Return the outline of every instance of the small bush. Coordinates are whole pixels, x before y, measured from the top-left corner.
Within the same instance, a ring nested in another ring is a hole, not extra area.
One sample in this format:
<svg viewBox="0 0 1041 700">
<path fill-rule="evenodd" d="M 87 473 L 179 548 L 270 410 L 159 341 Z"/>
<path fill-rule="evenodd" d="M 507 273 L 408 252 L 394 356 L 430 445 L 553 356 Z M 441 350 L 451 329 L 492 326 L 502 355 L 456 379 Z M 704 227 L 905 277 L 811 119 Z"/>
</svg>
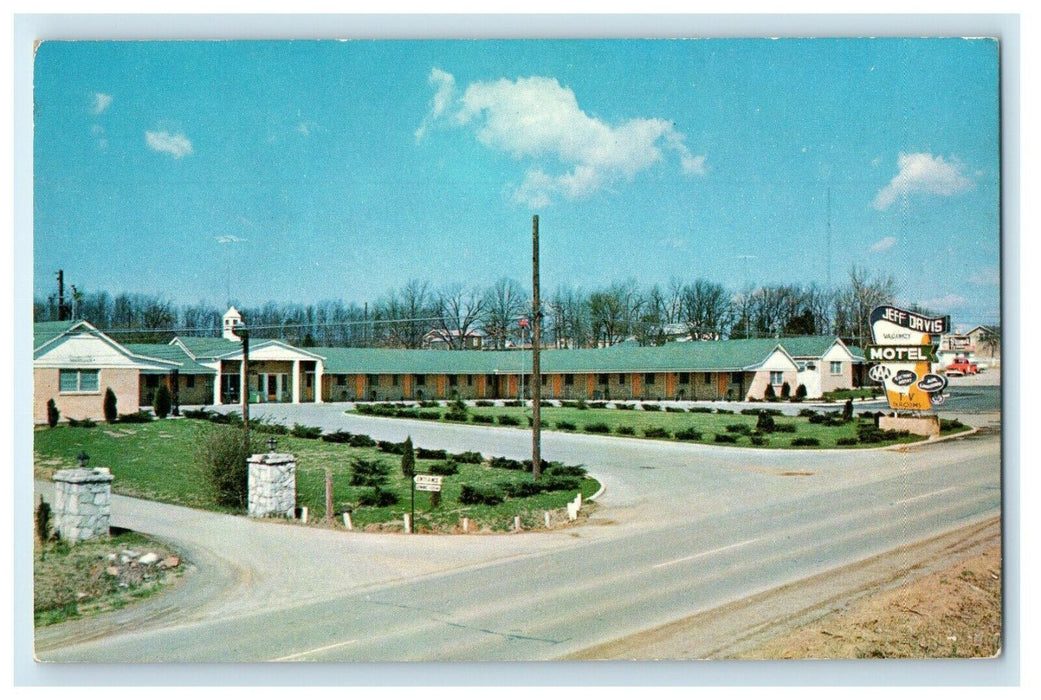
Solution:
<svg viewBox="0 0 1041 700">
<path fill-rule="evenodd" d="M 714 409 L 710 407 L 704 406 L 694 406 L 689 409 L 689 413 L 700 413 L 709 414 L 713 413 Z"/>
<path fill-rule="evenodd" d="M 413 408 L 400 408 L 395 412 L 394 416 L 398 418 L 413 419 L 420 419 L 420 410 Z"/>
<path fill-rule="evenodd" d="M 851 398 L 847 399 L 843 407 L 842 416 L 841 414 L 842 421 L 847 422 L 852 420 L 853 414 L 853 403 Z"/>
<path fill-rule="evenodd" d="M 335 443 L 349 443 L 354 434 L 346 431 L 338 430 L 332 433 L 327 433 L 322 435 L 321 439 L 326 442 Z"/>
<path fill-rule="evenodd" d="M 438 411 L 418 411 L 415 417 L 421 420 L 436 421 L 441 420 L 442 414 Z"/>
<path fill-rule="evenodd" d="M 382 452 L 389 454 L 402 455 L 404 451 L 405 446 L 404 442 L 398 443 L 391 441 L 381 440 L 377 440 L 377 448 Z"/>
<path fill-rule="evenodd" d="M 661 410 L 661 406 L 657 404 L 642 404 L 642 410 L 646 411 L 650 411 L 657 412 Z"/>
<path fill-rule="evenodd" d="M 524 460 L 522 463 L 524 471 L 532 472 L 532 460 Z M 540 459 L 541 471 L 543 472 L 550 467 L 550 463 L 544 459 Z"/>
<path fill-rule="evenodd" d="M 68 421 L 69 426 L 75 428 L 93 428 L 98 424 L 90 418 L 85 418 L 80 420 L 69 418 Z"/>
<path fill-rule="evenodd" d="M 508 400 L 503 402 L 504 407 L 521 407 L 522 403 L 518 400 Z"/>
<path fill-rule="evenodd" d="M 608 403 L 604 401 L 594 401 L 589 404 L 590 408 L 595 409 L 606 409 Z"/>
<path fill-rule="evenodd" d="M 586 476 L 587 471 L 583 466 L 568 465 L 564 465 L 556 463 L 552 463 L 550 467 L 545 470 L 545 475 L 551 477 L 566 477 L 581 478 Z"/>
<path fill-rule="evenodd" d="M 199 409 L 187 409 L 183 411 L 183 416 L 189 419 L 204 420 L 208 420 L 212 414 L 204 407 Z"/>
<path fill-rule="evenodd" d="M 450 411 L 443 416 L 446 421 L 467 423 L 469 419 L 469 414 L 464 412 L 465 413 L 459 413 Z"/>
<path fill-rule="evenodd" d="M 495 421 L 495 417 L 490 415 L 474 414 L 472 417 L 472 422 L 482 424 L 493 424 Z"/>
<path fill-rule="evenodd" d="M 241 432 L 235 428 L 223 426 L 214 426 L 204 431 L 196 443 L 195 460 L 202 469 L 214 501 L 221 506 L 242 509 L 246 508 L 248 497 L 248 459 L 251 455 L 262 451 L 260 440 L 251 437 L 249 446 L 246 445 Z"/>
<path fill-rule="evenodd" d="M 724 434 L 714 434 L 714 442 L 719 443 L 736 443 L 738 439 L 737 435 L 722 433 Z"/>
<path fill-rule="evenodd" d="M 792 424 L 776 423 L 774 428 L 774 432 L 781 433 L 796 433 L 796 425 Z"/>
<path fill-rule="evenodd" d="M 422 408 L 440 408 L 440 403 L 435 400 L 421 400 L 418 405 Z"/>
<path fill-rule="evenodd" d="M 665 411 L 672 413 L 686 413 L 687 411 L 683 407 L 675 406 L 665 406 Z"/>
<path fill-rule="evenodd" d="M 454 475 L 458 473 L 458 464 L 453 461 L 446 461 L 433 464 L 429 468 L 429 472 L 434 475 L 449 476 Z"/>
<path fill-rule="evenodd" d="M 295 422 L 290 432 L 291 436 L 306 439 L 319 439 L 322 434 L 321 428 L 317 427 L 303 425 Z"/>
<path fill-rule="evenodd" d="M 635 435 L 635 428 L 632 426 L 627 426 L 623 425 L 616 428 L 615 432 L 620 435 Z"/>
<path fill-rule="evenodd" d="M 768 439 L 761 435 L 751 435 L 750 438 L 752 444 L 756 446 L 764 446 L 768 444 Z"/>
<path fill-rule="evenodd" d="M 482 400 L 484 399 L 475 401 L 475 406 L 480 407 L 493 407 L 495 402 L 488 400 Z"/>
<path fill-rule="evenodd" d="M 756 424 L 756 431 L 763 433 L 770 433 L 775 431 L 776 427 L 776 423 L 773 415 L 765 410 L 759 413 Z"/>
<path fill-rule="evenodd" d="M 858 439 L 854 437 L 842 437 L 837 440 L 836 444 L 840 446 L 849 446 L 858 444 Z"/>
<path fill-rule="evenodd" d="M 671 433 L 667 430 L 661 427 L 649 427 L 644 430 L 644 436 L 648 438 L 654 438 L 667 439 L 672 437 Z"/>
<path fill-rule="evenodd" d="M 794 447 L 815 446 L 821 445 L 819 439 L 812 437 L 797 437 L 792 440 L 790 444 Z"/>
<path fill-rule="evenodd" d="M 799 410 L 798 415 L 800 417 L 811 417 L 819 414 L 813 409 L 804 408 Z"/>
<path fill-rule="evenodd" d="M 449 455 L 451 459 L 457 462 L 465 464 L 480 464 L 485 460 L 481 453 L 473 451 L 467 451 L 465 452 Z"/>
<path fill-rule="evenodd" d="M 618 403 L 614 405 L 617 410 L 634 410 L 634 404 Z"/>
<path fill-rule="evenodd" d="M 356 434 L 349 439 L 349 446 L 360 448 L 369 447 L 376 447 L 376 441 L 368 435 Z"/>
<path fill-rule="evenodd" d="M 289 434 L 289 429 L 285 426 L 279 424 L 250 420 L 251 430 L 255 430 L 259 433 L 282 435 Z M 319 433 L 321 432 L 319 428 Z"/>
<path fill-rule="evenodd" d="M 678 440 L 685 441 L 699 441 L 702 436 L 701 432 L 691 428 L 683 429 L 676 432 L 674 437 Z"/>
<path fill-rule="evenodd" d="M 172 398 L 169 390 L 165 382 L 161 382 L 155 394 L 153 401 L 153 410 L 156 416 L 160 419 L 165 419 L 170 412 L 172 405 Z"/>
<path fill-rule="evenodd" d="M 959 429 L 965 426 L 960 420 L 956 419 L 940 419 L 940 423 L 941 431 L 949 431 Z"/>
<path fill-rule="evenodd" d="M 357 458 L 351 459 L 351 468 L 350 485 L 354 486 L 375 487 L 380 487 L 385 485 L 389 476 L 387 467 L 382 461 Z"/>
<path fill-rule="evenodd" d="M 48 542 L 51 536 L 51 524 L 52 510 L 50 505 L 41 497 L 40 501 L 35 511 L 35 529 L 36 535 L 40 542 L 44 543 Z"/>
<path fill-rule="evenodd" d="M 804 384 L 799 384 L 793 397 L 792 398 L 793 401 L 800 402 L 807 398 L 807 390 Z"/>
<path fill-rule="evenodd" d="M 575 423 L 568 421 L 558 421 L 554 426 L 559 430 L 575 431 L 577 427 Z"/>
<path fill-rule="evenodd" d="M 765 413 L 774 417 L 783 415 L 783 411 L 779 409 L 759 408 L 749 408 L 747 409 L 743 409 L 739 412 L 743 415 L 756 416 Z"/>
<path fill-rule="evenodd" d="M 592 423 L 590 424 L 586 424 L 583 428 L 584 431 L 588 433 L 610 433 L 611 431 L 610 426 L 604 423 Z"/>
<path fill-rule="evenodd" d="M 459 501 L 462 505 L 488 505 L 492 506 L 497 505 L 503 502 L 503 496 L 490 488 L 482 488 L 473 486 L 469 484 L 464 484 L 461 489 Z"/>
<path fill-rule="evenodd" d="M 105 393 L 103 403 L 103 414 L 106 422 L 113 425 L 118 419 L 117 398 L 111 387 L 107 387 Z"/>
<path fill-rule="evenodd" d="M 745 424 L 729 424 L 725 426 L 725 430 L 729 433 L 745 435 L 751 433 L 752 429 L 749 425 Z"/>
<path fill-rule="evenodd" d="M 529 427 L 534 427 L 534 418 L 531 416 L 527 416 L 527 422 Z M 548 423 L 540 418 L 539 424 L 541 428 L 545 428 L 550 427 Z"/>
<path fill-rule="evenodd" d="M 384 490 L 377 486 L 370 489 L 366 489 L 359 492 L 358 499 L 359 504 L 363 506 L 378 507 L 388 507 L 398 504 L 398 496 L 392 492 Z"/>
<path fill-rule="evenodd" d="M 498 416 L 498 421 L 499 425 L 508 426 L 516 426 L 520 425 L 520 420 L 517 418 L 507 414 L 502 415 Z"/>
<path fill-rule="evenodd" d="M 47 422 L 49 427 L 52 428 L 56 427 L 60 419 L 60 412 L 57 408 L 53 398 L 47 400 Z"/>
<path fill-rule="evenodd" d="M 148 423 L 153 420 L 153 416 L 146 411 L 138 411 L 138 412 L 126 414 L 119 414 L 118 423 L 124 424 L 137 424 Z M 231 423 L 230 417 L 224 422 Z M 218 421 L 211 421 L 214 422 L 220 422 Z"/>
<path fill-rule="evenodd" d="M 588 410 L 589 406 L 584 399 L 578 399 L 575 406 L 577 410 Z"/>
<path fill-rule="evenodd" d="M 502 457 L 493 457 L 489 462 L 490 467 L 499 469 L 518 470 L 524 470 L 524 464 L 520 461 Z"/>
<path fill-rule="evenodd" d="M 715 409 L 715 413 L 721 415 L 732 415 L 735 413 L 734 410 L 720 408 Z"/>
<path fill-rule="evenodd" d="M 429 460 L 444 460 L 448 458 L 447 450 L 441 449 L 431 449 L 419 447 L 416 450 L 416 456 L 418 459 Z"/>
<path fill-rule="evenodd" d="M 405 441 L 401 445 L 400 451 L 401 457 L 400 466 L 403 477 L 410 480 L 415 474 L 415 454 L 410 436 L 407 436 Z"/>
<path fill-rule="evenodd" d="M 788 382 L 783 382 L 780 393 L 780 399 L 786 401 L 791 397 L 791 388 Z"/>
</svg>

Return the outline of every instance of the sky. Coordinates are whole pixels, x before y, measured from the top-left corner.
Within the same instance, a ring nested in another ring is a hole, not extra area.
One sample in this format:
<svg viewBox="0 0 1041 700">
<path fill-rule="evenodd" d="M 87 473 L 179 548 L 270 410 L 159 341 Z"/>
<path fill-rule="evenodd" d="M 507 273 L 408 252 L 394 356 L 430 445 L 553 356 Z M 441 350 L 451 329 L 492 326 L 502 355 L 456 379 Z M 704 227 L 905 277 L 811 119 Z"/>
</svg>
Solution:
<svg viewBox="0 0 1041 700">
<path fill-rule="evenodd" d="M 539 217 L 543 297 L 563 283 L 587 289 L 632 278 L 642 285 L 708 278 L 733 290 L 765 284 L 841 284 L 853 265 L 896 279 L 899 301 L 951 315 L 957 326 L 999 323 L 1000 196 L 998 44 L 988 39 L 704 39 L 676 40 L 44 42 L 36 52 L 34 75 L 34 295 L 54 294 L 56 269 L 81 290 L 157 294 L 178 304 L 346 301 L 371 302 L 412 279 L 486 286 L 505 276 L 531 284 L 531 215 Z"/>
</svg>

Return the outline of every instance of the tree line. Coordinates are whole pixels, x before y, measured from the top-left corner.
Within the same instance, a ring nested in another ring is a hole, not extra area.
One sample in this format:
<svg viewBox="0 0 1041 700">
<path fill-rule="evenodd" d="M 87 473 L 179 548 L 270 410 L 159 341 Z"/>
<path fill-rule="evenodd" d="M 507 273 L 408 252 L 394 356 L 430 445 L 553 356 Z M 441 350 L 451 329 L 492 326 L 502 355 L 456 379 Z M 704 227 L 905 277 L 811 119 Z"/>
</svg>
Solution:
<svg viewBox="0 0 1041 700">
<path fill-rule="evenodd" d="M 697 340 L 806 335 L 836 335 L 856 347 L 870 341 L 869 314 L 876 305 L 892 303 L 897 289 L 892 278 L 853 266 L 845 283 L 831 289 L 814 284 L 767 285 L 737 290 L 703 278 L 690 281 L 675 279 L 666 284 L 641 285 L 632 279 L 588 289 L 564 283 L 544 297 L 542 312 L 543 338 L 557 348 L 604 347 L 630 339 L 641 345 L 657 345 L 685 335 Z M 298 346 L 422 348 L 430 333 L 437 333 L 446 347 L 463 350 L 471 333 L 483 334 L 483 346 L 502 349 L 530 343 L 523 320 L 531 316 L 531 295 L 527 288 L 513 278 L 503 278 L 486 287 L 450 283 L 436 287 L 426 280 L 412 280 L 368 304 L 332 300 L 309 304 L 268 302 L 256 307 L 236 305 L 255 338 L 277 338 Z M 77 291 L 61 308 L 54 296 L 34 300 L 34 320 L 43 321 L 73 318 L 86 320 L 122 342 L 168 342 L 174 335 L 219 337 L 225 308 L 205 303 L 178 306 L 158 295 Z"/>
</svg>

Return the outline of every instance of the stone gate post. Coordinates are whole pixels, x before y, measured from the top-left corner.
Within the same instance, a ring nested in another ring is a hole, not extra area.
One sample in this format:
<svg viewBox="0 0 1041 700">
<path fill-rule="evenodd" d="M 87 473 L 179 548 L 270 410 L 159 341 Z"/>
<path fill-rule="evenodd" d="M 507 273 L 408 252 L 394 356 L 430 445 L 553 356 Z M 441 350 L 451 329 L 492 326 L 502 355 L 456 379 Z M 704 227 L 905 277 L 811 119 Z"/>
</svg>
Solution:
<svg viewBox="0 0 1041 700">
<path fill-rule="evenodd" d="M 54 503 L 55 526 L 61 537 L 74 543 L 108 535 L 109 531 L 112 474 L 105 468 L 78 468 L 58 471 L 53 477 L 55 484 Z"/>
<path fill-rule="evenodd" d="M 296 483 L 295 476 L 296 464 L 295 455 L 283 453 L 254 454 L 249 458 L 248 485 L 248 516 L 257 518 L 275 516 L 294 517 L 296 505 Z"/>
</svg>

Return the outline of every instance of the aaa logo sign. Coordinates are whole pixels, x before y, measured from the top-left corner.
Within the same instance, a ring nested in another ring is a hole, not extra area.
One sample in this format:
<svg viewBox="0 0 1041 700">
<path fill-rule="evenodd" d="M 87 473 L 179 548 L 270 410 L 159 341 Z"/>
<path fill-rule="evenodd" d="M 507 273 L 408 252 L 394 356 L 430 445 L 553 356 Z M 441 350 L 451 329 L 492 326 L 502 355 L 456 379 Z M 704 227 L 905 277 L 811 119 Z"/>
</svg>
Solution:
<svg viewBox="0 0 1041 700">
<path fill-rule="evenodd" d="M 870 315 L 873 344 L 867 348 L 867 360 L 877 363 L 868 373 L 871 379 L 884 385 L 890 407 L 895 410 L 929 410 L 933 404 L 942 403 L 942 391 L 946 386 L 946 379 L 931 373 L 931 363 L 936 360 L 935 350 L 941 334 L 950 332 L 950 317 L 929 317 L 888 305 L 875 308 Z"/>
</svg>

